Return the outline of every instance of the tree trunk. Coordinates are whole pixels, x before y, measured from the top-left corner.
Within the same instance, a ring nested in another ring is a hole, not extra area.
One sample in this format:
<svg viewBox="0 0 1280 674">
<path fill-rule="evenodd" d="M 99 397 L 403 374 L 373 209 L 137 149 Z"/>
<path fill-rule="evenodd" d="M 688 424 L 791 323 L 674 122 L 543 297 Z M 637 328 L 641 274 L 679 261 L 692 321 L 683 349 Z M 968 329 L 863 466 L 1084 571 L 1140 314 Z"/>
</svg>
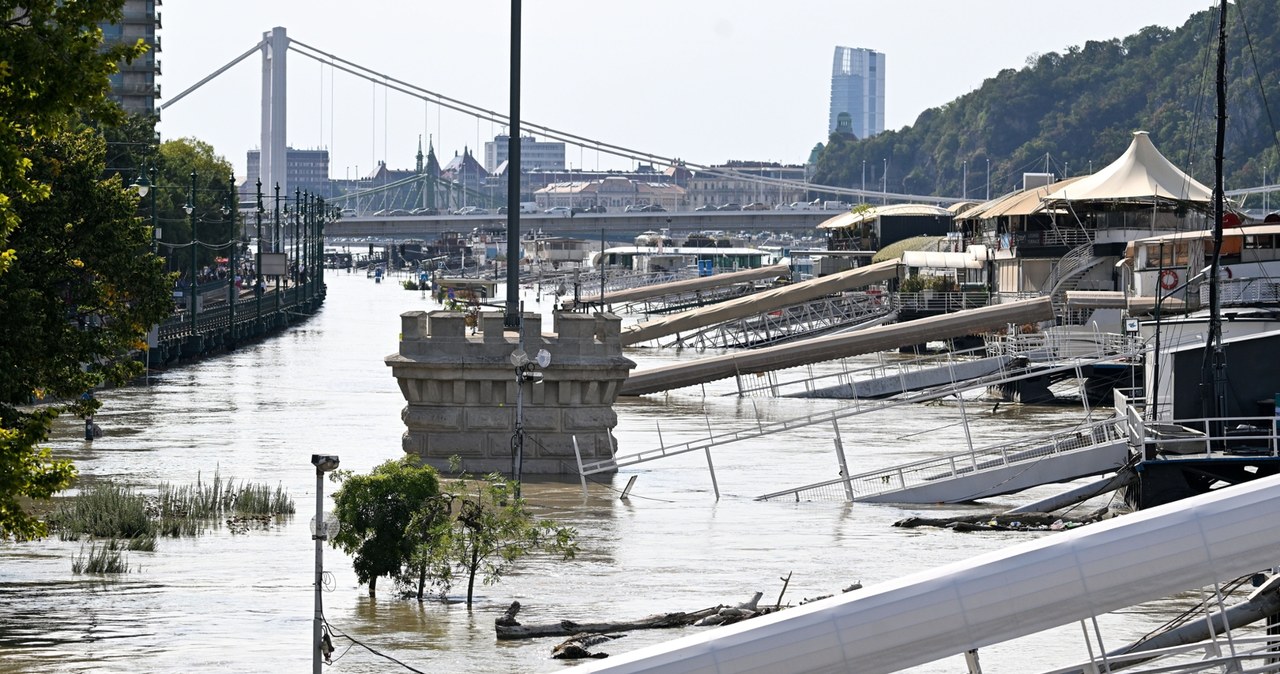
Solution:
<svg viewBox="0 0 1280 674">
<path fill-rule="evenodd" d="M 376 587 L 377 577 L 375 576 L 369 580 L 369 584 L 368 597 L 374 597 L 376 593 Z"/>
<path fill-rule="evenodd" d="M 688 626 L 703 618 L 717 614 L 722 607 L 716 606 L 690 613 L 676 612 L 654 615 L 633 621 L 620 621 L 597 623 L 578 623 L 568 620 L 542 625 L 522 625 L 514 619 L 521 606 L 514 601 L 501 618 L 494 621 L 498 640 L 528 639 L 553 636 L 567 636 L 586 633 L 600 634 L 645 629 L 657 629 Z"/>
<path fill-rule="evenodd" d="M 478 546 L 472 548 L 471 562 L 468 569 L 467 607 L 470 609 L 472 605 L 473 592 L 475 576 L 478 568 Z"/>
</svg>

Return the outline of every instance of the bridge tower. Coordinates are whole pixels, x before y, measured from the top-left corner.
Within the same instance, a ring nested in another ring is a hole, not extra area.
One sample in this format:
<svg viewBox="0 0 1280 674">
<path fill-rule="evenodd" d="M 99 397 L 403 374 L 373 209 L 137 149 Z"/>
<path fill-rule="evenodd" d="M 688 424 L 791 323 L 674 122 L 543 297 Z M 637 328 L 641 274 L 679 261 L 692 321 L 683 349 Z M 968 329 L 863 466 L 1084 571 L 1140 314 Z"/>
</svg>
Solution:
<svg viewBox="0 0 1280 674">
<path fill-rule="evenodd" d="M 284 27 L 276 27 L 264 34 L 261 44 L 262 57 L 261 138 L 260 173 L 265 191 L 278 186 L 283 193 L 288 194 L 287 175 L 287 131 L 286 102 L 287 94 L 286 57 L 289 41 Z"/>
</svg>

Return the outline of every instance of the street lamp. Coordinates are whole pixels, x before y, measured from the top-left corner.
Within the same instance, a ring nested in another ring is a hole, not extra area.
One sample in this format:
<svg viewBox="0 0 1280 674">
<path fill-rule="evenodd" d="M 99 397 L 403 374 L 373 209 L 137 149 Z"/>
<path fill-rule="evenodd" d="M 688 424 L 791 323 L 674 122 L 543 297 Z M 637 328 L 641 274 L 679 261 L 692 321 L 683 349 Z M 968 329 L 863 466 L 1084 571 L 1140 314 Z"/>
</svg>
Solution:
<svg viewBox="0 0 1280 674">
<path fill-rule="evenodd" d="M 229 344 L 234 345 L 236 333 L 236 304 L 239 298 L 239 290 L 235 283 L 238 269 L 237 260 L 237 249 L 240 243 L 237 222 L 238 208 L 232 209 L 232 196 L 235 192 L 235 177 L 233 172 L 229 177 L 228 189 L 221 211 L 224 217 L 230 216 L 230 235 L 229 271 L 227 277 L 229 287 L 228 334 Z"/>
<path fill-rule="evenodd" d="M 864 158 L 862 161 L 861 190 L 862 194 L 860 194 L 860 203 L 866 203 L 866 196 L 865 192 L 866 188 L 866 161 Z"/>
<path fill-rule="evenodd" d="M 194 214 L 195 208 L 195 197 L 197 174 L 193 170 L 190 175 L 190 189 L 187 202 L 184 206 L 184 210 L 189 217 L 191 228 L 191 274 L 189 286 L 189 304 L 191 333 L 192 339 L 197 335 L 196 307 L 196 294 L 198 267 L 197 256 L 197 233 L 196 218 Z"/>
<path fill-rule="evenodd" d="M 330 524 L 323 515 L 323 483 L 324 473 L 338 469 L 340 458 L 336 455 L 313 454 L 310 461 L 316 467 L 316 511 L 312 534 L 315 546 L 314 607 L 313 630 L 313 674 L 321 673 L 321 656 L 327 661 L 333 649 L 327 635 L 323 631 L 322 593 L 323 581 L 323 542 L 327 540 L 332 533 Z"/>
<path fill-rule="evenodd" d="M 162 232 L 157 226 L 156 194 L 159 188 L 156 184 L 157 174 L 157 168 L 152 164 L 145 173 L 141 171 L 132 186 L 141 198 L 145 198 L 150 194 L 150 222 L 153 232 L 152 254 L 158 254 L 158 242 Z"/>
<path fill-rule="evenodd" d="M 882 159 L 883 164 L 882 179 L 882 204 L 887 204 L 887 158 Z"/>
<path fill-rule="evenodd" d="M 256 299 L 256 321 L 255 330 L 261 330 L 261 317 L 263 288 L 260 284 L 264 283 L 261 267 L 262 259 L 262 216 L 264 212 L 262 189 L 262 184 L 259 177 L 256 181 L 256 204 L 255 211 L 256 233 L 256 258 L 254 262 L 254 273 L 253 286 Z"/>
</svg>

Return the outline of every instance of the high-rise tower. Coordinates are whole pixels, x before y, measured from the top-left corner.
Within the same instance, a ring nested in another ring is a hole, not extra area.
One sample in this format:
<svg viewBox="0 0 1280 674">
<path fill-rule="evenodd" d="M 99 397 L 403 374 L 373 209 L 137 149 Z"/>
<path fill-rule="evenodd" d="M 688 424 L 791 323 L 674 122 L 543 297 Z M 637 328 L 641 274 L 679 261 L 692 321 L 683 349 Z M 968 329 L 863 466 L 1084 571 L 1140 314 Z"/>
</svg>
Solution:
<svg viewBox="0 0 1280 674">
<path fill-rule="evenodd" d="M 831 82 L 831 97 L 828 134 L 836 132 L 851 134 L 859 138 L 866 138 L 884 131 L 885 55 L 869 49 L 836 46 L 834 55 Z"/>
</svg>

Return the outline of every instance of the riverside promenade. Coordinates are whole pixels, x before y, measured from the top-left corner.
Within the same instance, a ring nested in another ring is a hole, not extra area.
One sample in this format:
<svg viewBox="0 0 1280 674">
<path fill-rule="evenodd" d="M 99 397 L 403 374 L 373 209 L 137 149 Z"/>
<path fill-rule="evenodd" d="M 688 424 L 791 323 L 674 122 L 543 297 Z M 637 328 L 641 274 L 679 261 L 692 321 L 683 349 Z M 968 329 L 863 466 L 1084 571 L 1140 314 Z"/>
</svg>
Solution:
<svg viewBox="0 0 1280 674">
<path fill-rule="evenodd" d="M 184 299 L 180 308 L 155 328 L 148 340 L 148 349 L 143 355 L 148 368 L 165 366 L 198 359 L 214 353 L 235 348 L 237 344 L 257 340 L 275 333 L 316 313 L 322 305 L 326 294 L 322 267 L 317 266 L 318 274 L 299 283 L 268 283 L 260 292 L 251 287 L 234 288 L 227 280 L 197 286 L 194 316 L 187 308 L 191 303 Z"/>
</svg>

